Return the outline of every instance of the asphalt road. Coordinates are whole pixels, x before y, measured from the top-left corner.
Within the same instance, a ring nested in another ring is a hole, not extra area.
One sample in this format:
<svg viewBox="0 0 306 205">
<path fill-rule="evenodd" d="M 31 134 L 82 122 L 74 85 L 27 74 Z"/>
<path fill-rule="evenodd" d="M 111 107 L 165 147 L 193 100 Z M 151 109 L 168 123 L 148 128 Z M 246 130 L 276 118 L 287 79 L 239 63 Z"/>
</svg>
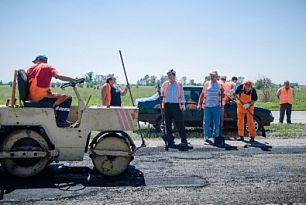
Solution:
<svg viewBox="0 0 306 205">
<path fill-rule="evenodd" d="M 173 149 L 164 152 L 162 141 L 155 139 L 147 140 L 148 147 L 140 149 L 136 154 L 135 159 L 125 173 L 117 177 L 103 177 L 92 169 L 92 164 L 87 154 L 83 162 L 62 162 L 50 165 L 41 175 L 28 179 L 20 179 L 9 176 L 4 170 L 0 168 L 0 184 L 1 196 L 0 203 L 7 204 L 145 204 L 259 204 L 306 204 L 306 139 L 270 139 L 258 138 L 258 142 L 253 144 L 245 142 L 227 141 L 228 145 L 237 146 L 238 150 L 229 151 L 204 144 L 203 139 L 191 139 L 194 149 L 184 153 Z"/>
</svg>

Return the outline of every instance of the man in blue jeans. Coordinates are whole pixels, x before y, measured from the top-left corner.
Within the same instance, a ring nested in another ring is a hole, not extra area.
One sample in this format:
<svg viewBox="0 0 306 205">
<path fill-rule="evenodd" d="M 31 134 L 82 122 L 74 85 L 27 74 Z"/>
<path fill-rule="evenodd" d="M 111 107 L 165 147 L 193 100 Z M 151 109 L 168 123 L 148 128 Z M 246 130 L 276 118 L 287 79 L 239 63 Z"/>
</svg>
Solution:
<svg viewBox="0 0 306 205">
<path fill-rule="evenodd" d="M 214 144 L 217 145 L 217 138 L 219 137 L 220 125 L 221 104 L 222 96 L 222 91 L 223 89 L 221 84 L 217 81 L 217 77 L 218 75 L 216 71 L 214 71 L 210 73 L 210 81 L 205 82 L 201 95 L 199 99 L 198 106 L 199 110 L 200 108 L 204 109 L 204 115 L 203 124 L 204 130 L 203 132 L 206 143 L 210 143 L 209 137 L 213 137 L 214 139 Z M 211 133 L 211 124 L 213 129 L 212 130 L 213 132 Z"/>
</svg>

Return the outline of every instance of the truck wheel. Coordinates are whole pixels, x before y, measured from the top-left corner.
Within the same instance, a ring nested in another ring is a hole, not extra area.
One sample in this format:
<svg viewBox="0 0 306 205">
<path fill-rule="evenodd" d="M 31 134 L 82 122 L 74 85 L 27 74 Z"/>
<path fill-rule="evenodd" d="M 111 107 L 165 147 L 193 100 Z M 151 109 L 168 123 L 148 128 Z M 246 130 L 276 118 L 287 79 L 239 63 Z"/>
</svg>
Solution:
<svg viewBox="0 0 306 205">
<path fill-rule="evenodd" d="M 48 144 L 46 140 L 42 136 L 36 132 L 32 130 L 25 129 L 23 130 L 18 130 L 11 133 L 4 139 L 1 145 L 1 151 L 5 152 L 16 151 L 39 151 L 48 152 Z M 10 174 L 21 177 L 28 177 L 36 175 L 40 172 L 47 166 L 48 162 L 48 157 L 43 157 L 41 158 L 23 158 L 5 159 L 1 159 L 1 163 L 4 169 L 6 169 Z"/>
<path fill-rule="evenodd" d="M 104 133 L 96 142 L 93 146 L 91 150 L 91 156 L 93 163 L 95 167 L 101 174 L 109 176 L 115 176 L 120 174 L 124 172 L 127 168 L 129 164 L 133 157 L 133 155 L 129 141 L 126 137 L 115 132 L 108 133 Z"/>
<path fill-rule="evenodd" d="M 254 124 L 256 133 L 260 133 L 261 132 L 261 128 L 258 121 L 255 119 L 254 120 Z M 249 127 L 248 129 L 247 121 L 245 121 L 245 128 L 246 132 L 249 132 Z"/>
</svg>

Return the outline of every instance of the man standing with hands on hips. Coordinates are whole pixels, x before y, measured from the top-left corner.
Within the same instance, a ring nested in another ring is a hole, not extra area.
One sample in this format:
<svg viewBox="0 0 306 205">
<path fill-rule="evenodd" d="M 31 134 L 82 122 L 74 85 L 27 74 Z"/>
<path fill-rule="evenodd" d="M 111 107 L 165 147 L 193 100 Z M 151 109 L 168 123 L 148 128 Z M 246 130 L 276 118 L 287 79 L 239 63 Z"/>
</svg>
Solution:
<svg viewBox="0 0 306 205">
<path fill-rule="evenodd" d="M 279 100 L 280 108 L 280 113 L 279 122 L 282 123 L 283 123 L 285 113 L 286 111 L 287 120 L 287 124 L 291 124 L 291 114 L 292 106 L 294 99 L 295 94 L 293 88 L 290 87 L 290 85 L 289 81 L 285 81 L 283 86 L 280 88 L 278 90 L 276 95 Z"/>
<path fill-rule="evenodd" d="M 167 146 L 170 148 L 177 148 L 181 151 L 188 151 L 188 149 L 192 149 L 191 145 L 188 146 L 186 134 L 185 125 L 183 117 L 183 112 L 185 108 L 185 102 L 182 83 L 176 80 L 176 72 L 172 69 L 167 72 L 168 79 L 163 84 L 161 88 L 162 103 L 161 106 L 162 112 L 164 112 L 165 118 L 166 132 L 166 136 Z M 172 122 L 173 120 L 181 138 L 181 143 L 177 146 L 174 142 L 174 138 L 172 134 Z"/>
</svg>

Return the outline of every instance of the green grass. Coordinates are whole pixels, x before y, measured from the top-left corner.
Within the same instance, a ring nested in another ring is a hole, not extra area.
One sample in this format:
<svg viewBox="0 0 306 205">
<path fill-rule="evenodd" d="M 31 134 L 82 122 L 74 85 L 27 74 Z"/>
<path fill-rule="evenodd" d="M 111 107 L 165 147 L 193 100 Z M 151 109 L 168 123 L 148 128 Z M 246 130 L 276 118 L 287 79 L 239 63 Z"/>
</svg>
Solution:
<svg viewBox="0 0 306 205">
<path fill-rule="evenodd" d="M 101 89 L 87 88 L 79 88 L 80 95 L 86 103 L 91 94 L 91 99 L 88 105 L 94 105 L 98 106 L 101 105 L 101 99 L 100 95 Z M 300 89 L 296 89 L 296 99 L 293 105 L 293 111 L 306 111 L 306 88 Z M 156 92 L 156 88 L 149 86 L 138 87 L 132 87 L 131 89 L 134 100 L 138 98 L 147 97 L 152 96 Z M 267 108 L 271 110 L 279 110 L 279 106 L 278 101 L 275 95 L 276 91 L 275 88 L 272 92 L 271 102 L 267 102 L 257 101 L 255 105 L 262 107 Z M 11 87 L 5 86 L 0 86 L 0 104 L 5 104 L 7 100 L 11 98 Z M 66 88 L 66 91 L 59 88 L 53 88 L 52 91 L 58 93 L 73 96 L 73 105 L 76 105 L 77 103 L 74 92 L 72 88 Z M 132 106 L 131 98 L 128 92 L 127 95 L 122 97 L 122 104 L 125 106 Z M 18 92 L 16 95 L 18 99 Z M 260 91 L 257 92 L 261 95 Z"/>
<path fill-rule="evenodd" d="M 2 105 L 6 104 L 8 98 L 9 100 L 11 97 L 12 88 L 7 86 L 0 86 L 0 104 Z"/>
<path fill-rule="evenodd" d="M 261 90 L 257 90 L 259 98 L 259 99 L 256 103 L 256 105 L 262 107 L 272 110 L 279 110 L 279 105 L 278 100 L 276 96 L 277 88 L 275 88 L 271 90 L 269 97 L 269 102 L 264 102 L 260 100 L 264 97 L 262 97 L 262 92 Z M 306 111 L 306 88 L 302 87 L 304 88 L 295 88 L 295 100 L 293 104 L 292 109 L 295 111 Z"/>
<path fill-rule="evenodd" d="M 101 89 L 85 88 L 78 88 L 79 91 L 82 98 L 86 103 L 89 98 L 90 95 L 91 97 L 89 104 L 90 105 L 94 105 L 99 106 L 102 104 L 101 97 Z M 137 88 L 132 86 L 131 90 L 133 97 L 134 102 L 136 98 L 148 97 L 152 96 L 155 92 L 157 88 L 151 87 L 141 87 Z M 7 99 L 10 99 L 11 97 L 12 88 L 8 86 L 0 86 L 0 103 L 1 105 L 6 104 Z M 74 92 L 72 88 L 67 88 L 63 90 L 59 88 L 54 88 L 53 87 L 52 92 L 56 93 L 69 95 L 73 97 L 73 101 L 72 103 L 73 105 L 77 105 L 77 100 Z M 122 104 L 125 106 L 132 106 L 132 103 L 131 98 L 128 91 L 128 93 L 124 96 L 122 98 Z M 19 99 L 19 95 L 17 91 L 16 95 L 17 99 Z M 19 102 L 19 100 L 16 101 Z"/>
<path fill-rule="evenodd" d="M 255 105 L 261 107 L 269 109 L 274 111 L 278 111 L 279 109 L 279 103 L 277 102 L 263 102 L 257 101 Z M 304 101 L 295 101 L 293 105 L 292 106 L 292 110 L 295 111 L 306 111 L 306 100 Z"/>
<path fill-rule="evenodd" d="M 306 137 L 306 124 L 283 124 L 277 123 L 275 124 L 271 124 L 271 126 L 265 126 L 267 138 L 302 138 Z M 157 138 L 161 137 L 162 134 L 154 129 L 153 127 L 143 126 L 142 129 L 143 136 L 146 138 Z M 203 129 L 201 128 L 188 128 L 186 129 L 187 137 L 190 138 L 203 138 Z M 232 137 L 233 136 L 237 136 L 237 131 L 235 130 L 225 130 L 223 133 L 224 136 Z M 133 135 L 135 136 L 139 135 L 139 132 L 137 132 Z"/>
<path fill-rule="evenodd" d="M 289 124 L 283 124 L 277 123 L 275 124 L 271 124 L 271 126 L 266 127 L 267 137 L 271 137 L 288 138 L 293 138 L 302 137 L 306 137 L 306 131 L 305 133 L 306 128 L 306 124 L 297 123 Z"/>
</svg>

